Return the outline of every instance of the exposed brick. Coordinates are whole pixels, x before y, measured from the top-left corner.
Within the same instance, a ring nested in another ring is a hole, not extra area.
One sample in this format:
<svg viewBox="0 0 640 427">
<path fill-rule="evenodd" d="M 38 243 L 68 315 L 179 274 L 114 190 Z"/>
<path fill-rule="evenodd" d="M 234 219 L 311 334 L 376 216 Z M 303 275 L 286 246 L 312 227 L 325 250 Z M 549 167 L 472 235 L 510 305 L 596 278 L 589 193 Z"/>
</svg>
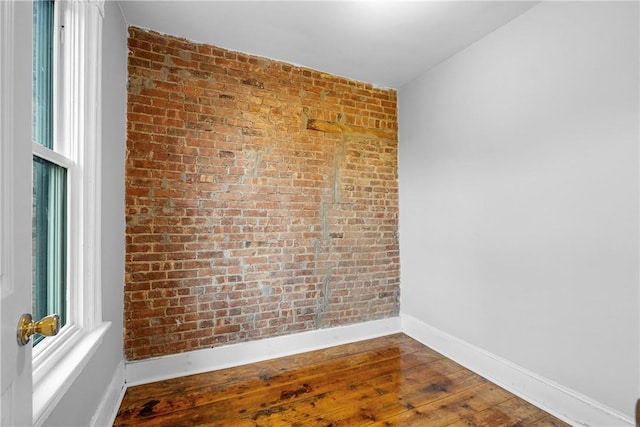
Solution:
<svg viewBox="0 0 640 427">
<path fill-rule="evenodd" d="M 125 353 L 128 361 L 389 317 L 399 311 L 399 280 L 396 92 L 367 84 L 263 58 L 251 56 L 131 27 L 129 31 L 129 66 L 126 179 Z M 308 120 L 328 121 L 337 133 L 306 129 Z"/>
</svg>

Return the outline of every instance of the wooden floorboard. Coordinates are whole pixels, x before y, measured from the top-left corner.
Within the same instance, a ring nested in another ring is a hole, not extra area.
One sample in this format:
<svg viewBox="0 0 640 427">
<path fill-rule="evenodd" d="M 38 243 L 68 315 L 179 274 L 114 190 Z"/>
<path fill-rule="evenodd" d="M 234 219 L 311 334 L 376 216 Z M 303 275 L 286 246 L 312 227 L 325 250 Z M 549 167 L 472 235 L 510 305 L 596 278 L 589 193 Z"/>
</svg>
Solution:
<svg viewBox="0 0 640 427">
<path fill-rule="evenodd" d="M 568 425 L 403 334 L 388 336 L 243 366 L 152 383 L 128 388 L 118 412 L 114 426 L 317 426 L 328 427 L 351 426 L 403 426 L 498 427 L 502 426 L 559 427 Z"/>
</svg>

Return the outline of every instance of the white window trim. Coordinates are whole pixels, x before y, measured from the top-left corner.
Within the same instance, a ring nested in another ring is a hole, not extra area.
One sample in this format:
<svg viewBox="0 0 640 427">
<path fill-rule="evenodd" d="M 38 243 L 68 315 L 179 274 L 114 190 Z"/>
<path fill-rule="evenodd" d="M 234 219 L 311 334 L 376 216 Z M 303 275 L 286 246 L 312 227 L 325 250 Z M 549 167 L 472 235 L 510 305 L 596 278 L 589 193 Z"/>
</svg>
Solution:
<svg viewBox="0 0 640 427">
<path fill-rule="evenodd" d="M 55 140 L 62 144 L 61 151 L 70 161 L 68 168 L 69 197 L 68 216 L 68 313 L 67 324 L 56 337 L 46 338 L 33 349 L 33 425 L 42 425 L 99 346 L 111 322 L 102 322 L 101 253 L 101 102 L 102 21 L 104 14 L 104 0 L 65 0 L 56 2 L 56 26 L 58 35 L 54 38 L 59 49 L 54 66 L 61 78 L 56 82 L 55 111 L 62 111 L 59 115 L 54 113 Z M 35 147 L 33 152 L 44 157 L 53 154 Z"/>
</svg>

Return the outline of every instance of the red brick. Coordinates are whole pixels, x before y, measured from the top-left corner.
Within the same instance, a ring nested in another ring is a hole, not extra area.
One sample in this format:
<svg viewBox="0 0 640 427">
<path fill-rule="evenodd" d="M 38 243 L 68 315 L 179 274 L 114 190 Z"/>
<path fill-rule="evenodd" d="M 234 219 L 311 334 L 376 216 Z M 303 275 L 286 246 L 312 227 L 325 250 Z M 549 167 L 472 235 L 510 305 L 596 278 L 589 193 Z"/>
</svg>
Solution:
<svg viewBox="0 0 640 427">
<path fill-rule="evenodd" d="M 304 117 L 395 131 L 397 127 L 396 92 L 315 71 L 134 28 L 129 29 L 128 157 L 126 163 L 126 187 L 127 237 L 125 303 L 125 354 L 130 361 L 220 345 L 372 320 L 397 315 L 399 280 L 398 238 L 397 145 L 371 138 L 305 130 Z"/>
</svg>

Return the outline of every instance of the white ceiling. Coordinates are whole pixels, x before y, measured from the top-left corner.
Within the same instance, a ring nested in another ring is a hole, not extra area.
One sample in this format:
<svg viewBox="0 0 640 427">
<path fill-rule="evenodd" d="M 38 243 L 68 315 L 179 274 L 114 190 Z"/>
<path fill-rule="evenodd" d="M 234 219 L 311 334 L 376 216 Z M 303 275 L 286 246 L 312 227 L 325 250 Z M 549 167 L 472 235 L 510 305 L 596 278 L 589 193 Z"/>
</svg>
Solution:
<svg viewBox="0 0 640 427">
<path fill-rule="evenodd" d="M 225 48 L 279 60 L 374 84 L 382 87 L 399 88 L 433 66 L 460 51 L 529 9 L 538 2 L 519 1 L 259 1 L 152 1 L 120 1 L 127 24 Z"/>
</svg>

